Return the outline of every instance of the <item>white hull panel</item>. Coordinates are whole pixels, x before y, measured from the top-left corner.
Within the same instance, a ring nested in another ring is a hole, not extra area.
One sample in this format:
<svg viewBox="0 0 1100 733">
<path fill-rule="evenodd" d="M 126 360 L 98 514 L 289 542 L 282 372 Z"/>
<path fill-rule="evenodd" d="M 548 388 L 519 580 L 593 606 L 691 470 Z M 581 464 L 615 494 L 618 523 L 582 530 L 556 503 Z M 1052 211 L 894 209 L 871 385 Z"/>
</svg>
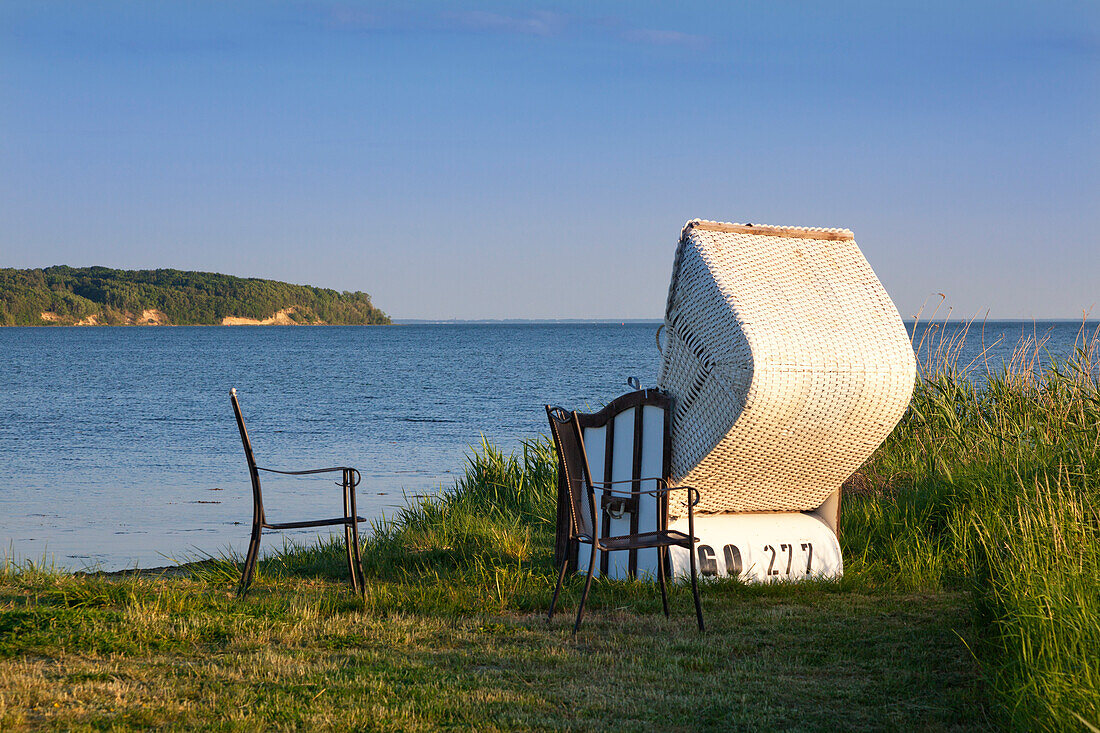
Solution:
<svg viewBox="0 0 1100 733">
<path fill-rule="evenodd" d="M 838 539 L 829 526 L 816 517 L 801 513 L 747 513 L 697 516 L 695 520 L 695 534 L 701 540 L 696 545 L 696 562 L 700 577 L 723 577 L 736 576 L 747 582 L 793 581 L 817 578 L 839 578 L 843 573 L 843 562 Z M 690 559 L 686 548 L 672 547 L 670 553 L 673 577 L 687 578 L 690 572 Z M 686 515 L 672 523 L 669 528 L 688 533 L 688 523 Z"/>
</svg>

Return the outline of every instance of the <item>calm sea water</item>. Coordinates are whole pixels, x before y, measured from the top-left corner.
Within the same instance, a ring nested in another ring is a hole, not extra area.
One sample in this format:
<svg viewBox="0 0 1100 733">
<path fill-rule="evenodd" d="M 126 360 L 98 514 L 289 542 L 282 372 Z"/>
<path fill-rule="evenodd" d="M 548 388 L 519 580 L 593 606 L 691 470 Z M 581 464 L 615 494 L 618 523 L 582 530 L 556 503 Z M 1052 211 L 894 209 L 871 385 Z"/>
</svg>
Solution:
<svg viewBox="0 0 1100 733">
<path fill-rule="evenodd" d="M 21 559 L 49 558 L 65 568 L 154 566 L 230 550 L 241 551 L 246 543 L 251 510 L 248 475 L 229 400 L 229 389 L 236 386 L 260 465 L 293 469 L 347 464 L 360 468 L 359 511 L 375 517 L 412 497 L 450 486 L 468 451 L 483 435 L 507 450 L 544 431 L 543 403 L 595 408 L 627 390 L 626 377 L 636 375 L 646 387 L 655 384 L 659 365 L 652 324 L 413 325 L 380 327 L 0 328 L 0 535 L 4 554 Z M 265 502 L 271 522 L 338 516 L 342 510 L 339 488 L 325 479 L 265 479 Z M 985 344 L 1004 339 L 986 355 L 993 364 L 1006 357 L 1022 335 L 1048 336 L 1046 347 L 1053 355 L 1069 354 L 1080 323 L 987 323 Z M 967 362 L 982 349 L 973 331 L 962 358 Z M 302 530 L 299 539 L 315 536 L 317 530 Z"/>
</svg>

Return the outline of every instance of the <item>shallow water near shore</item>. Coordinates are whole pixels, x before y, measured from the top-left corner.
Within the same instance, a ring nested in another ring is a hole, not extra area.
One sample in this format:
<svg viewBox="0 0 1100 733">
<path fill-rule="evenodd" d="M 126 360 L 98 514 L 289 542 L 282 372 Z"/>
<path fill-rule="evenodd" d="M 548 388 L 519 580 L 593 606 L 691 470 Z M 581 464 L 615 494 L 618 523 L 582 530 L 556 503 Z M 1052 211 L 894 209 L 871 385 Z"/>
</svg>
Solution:
<svg viewBox="0 0 1100 733">
<path fill-rule="evenodd" d="M 449 488 L 469 448 L 484 435 L 507 450 L 544 431 L 543 403 L 594 409 L 627 390 L 626 377 L 639 376 L 644 387 L 655 384 L 660 358 L 654 339 L 657 323 L 571 324 L 428 324 L 370 327 L 5 328 L 0 330 L 0 534 L 6 554 L 17 559 L 49 559 L 68 569 L 146 567 L 244 548 L 251 508 L 249 478 L 229 402 L 229 387 L 237 387 L 259 465 L 289 469 L 351 464 L 362 471 L 358 513 L 377 518 L 412 497 Z M 340 490 L 328 479 L 265 479 L 265 502 L 270 521 L 322 518 L 341 514 Z M 984 339 L 987 361 L 994 366 L 1008 358 L 1022 336 L 1046 337 L 1045 351 L 1058 358 L 1071 354 L 1080 322 L 986 322 Z M 981 354 L 983 338 L 976 323 L 958 361 L 963 367 Z M 303 541 L 317 534 L 317 529 L 285 534 Z M 280 545 L 275 535 L 265 538 L 267 548 Z"/>
</svg>

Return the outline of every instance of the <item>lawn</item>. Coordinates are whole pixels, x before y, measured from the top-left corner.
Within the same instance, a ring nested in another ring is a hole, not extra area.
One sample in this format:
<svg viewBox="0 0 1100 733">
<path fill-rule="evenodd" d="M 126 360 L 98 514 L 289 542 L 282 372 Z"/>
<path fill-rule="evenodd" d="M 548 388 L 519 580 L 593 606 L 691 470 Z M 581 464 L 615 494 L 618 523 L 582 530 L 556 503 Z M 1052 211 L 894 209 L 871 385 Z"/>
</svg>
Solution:
<svg viewBox="0 0 1100 733">
<path fill-rule="evenodd" d="M 331 577 L 265 577 L 245 602 L 236 601 L 225 582 L 185 577 L 79 577 L 27 572 L 6 579 L 1 591 L 0 725 L 3 729 L 149 727 L 232 729 L 336 728 L 414 730 L 454 727 L 482 729 L 745 730 L 969 730 L 986 726 L 976 666 L 962 641 L 973 635 L 966 597 L 956 593 L 866 595 L 823 586 L 799 590 L 711 584 L 704 589 L 709 630 L 702 636 L 694 628 L 690 594 L 682 587 L 673 595 L 673 618 L 665 620 L 652 587 L 625 583 L 600 583 L 587 624 L 573 640 L 567 613 L 548 626 L 543 613 L 550 573 L 501 602 L 531 610 L 422 610 L 416 600 L 432 594 L 449 595 L 453 588 L 422 589 L 415 580 L 373 581 L 367 606 Z M 485 599 L 498 591 L 490 585 L 469 594 Z"/>
</svg>

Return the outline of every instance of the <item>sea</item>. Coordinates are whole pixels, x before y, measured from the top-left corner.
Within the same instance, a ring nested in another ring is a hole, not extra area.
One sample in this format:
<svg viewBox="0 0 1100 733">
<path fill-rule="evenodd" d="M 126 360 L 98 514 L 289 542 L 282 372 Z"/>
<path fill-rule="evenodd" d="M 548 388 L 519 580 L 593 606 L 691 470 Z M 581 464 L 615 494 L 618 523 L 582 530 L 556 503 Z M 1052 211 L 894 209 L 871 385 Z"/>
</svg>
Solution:
<svg viewBox="0 0 1100 733">
<path fill-rule="evenodd" d="M 0 557 L 17 564 L 30 561 L 70 570 L 111 570 L 161 566 L 241 552 L 248 540 L 251 505 L 249 475 L 230 403 L 229 389 L 236 388 L 259 465 L 284 470 L 346 465 L 359 468 L 358 513 L 379 521 L 407 502 L 451 488 L 471 453 L 484 440 L 508 452 L 545 433 L 545 403 L 592 411 L 629 389 L 628 377 L 654 387 L 660 364 L 656 322 L 542 323 L 452 323 L 383 326 L 89 327 L 0 328 Z M 1043 360 L 1071 356 L 1083 324 L 1063 321 L 997 321 L 973 324 L 958 350 L 958 365 L 1000 366 L 1023 338 Z M 263 476 L 267 519 L 276 522 L 341 516 L 341 492 L 330 477 L 302 479 Z M 959 335 L 964 325 L 909 326 L 916 344 Z M 307 542 L 319 534 L 316 529 L 282 533 L 292 542 Z M 282 547 L 274 533 L 263 546 Z"/>
</svg>

